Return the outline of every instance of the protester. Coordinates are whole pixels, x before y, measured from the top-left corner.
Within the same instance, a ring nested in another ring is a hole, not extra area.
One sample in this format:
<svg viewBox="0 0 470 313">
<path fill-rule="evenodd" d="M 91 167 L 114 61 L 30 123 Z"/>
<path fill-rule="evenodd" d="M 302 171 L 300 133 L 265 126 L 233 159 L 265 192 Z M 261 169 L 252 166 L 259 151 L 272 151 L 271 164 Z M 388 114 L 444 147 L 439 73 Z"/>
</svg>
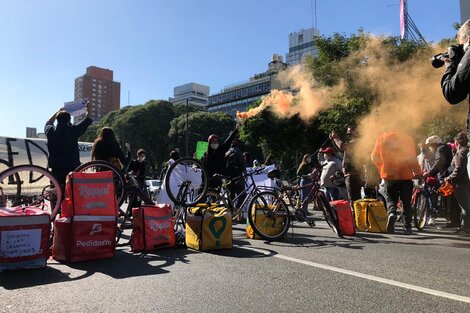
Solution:
<svg viewBox="0 0 470 313">
<path fill-rule="evenodd" d="M 311 163 L 311 158 L 309 154 L 305 154 L 302 159 L 302 161 L 299 166 L 297 170 L 297 176 L 300 177 L 300 187 L 302 187 L 312 183 L 312 179 L 310 175 L 313 169 Z M 308 206 L 311 197 L 309 197 L 311 189 L 307 187 L 301 189 L 301 200 L 303 212 L 307 215 L 308 213 Z"/>
<path fill-rule="evenodd" d="M 448 176 L 444 178 L 444 181 L 452 184 L 453 188 L 453 194 L 458 203 L 460 209 L 463 216 L 463 226 L 459 229 L 458 233 L 463 236 L 470 236 L 470 180 L 467 171 L 467 164 L 468 160 L 467 155 L 469 151 L 468 144 L 468 139 L 465 133 L 461 132 L 456 135 L 455 140 L 457 151 L 453 159 L 452 164 L 453 171 Z"/>
<path fill-rule="evenodd" d="M 247 167 L 253 167 L 253 161 L 250 153 L 248 152 L 244 152 L 243 154 L 246 166 Z"/>
<path fill-rule="evenodd" d="M 334 131 L 330 133 L 329 137 L 333 142 L 337 149 L 344 152 L 342 166 L 343 173 L 345 177 L 345 182 L 349 200 L 352 204 L 355 200 L 361 199 L 361 190 L 363 183 L 360 176 L 361 170 L 357 168 L 354 162 L 352 153 L 354 145 L 356 141 L 356 131 L 355 126 L 351 125 L 347 127 L 347 135 L 346 140 L 341 140 L 338 134 Z"/>
<path fill-rule="evenodd" d="M 388 218 L 387 223 L 387 233 L 394 233 L 395 228 L 397 204 L 400 199 L 403 205 L 405 220 L 405 234 L 412 234 L 411 224 L 412 220 L 412 213 L 411 202 L 413 187 L 412 179 L 423 174 L 416 158 L 415 143 L 412 137 L 404 133 L 397 131 L 392 131 L 381 134 L 377 139 L 371 157 L 379 172 L 381 177 L 384 181 L 385 197 L 386 197 Z"/>
<path fill-rule="evenodd" d="M 130 162 L 127 170 L 128 172 L 132 172 L 134 176 L 135 176 L 139 183 L 140 187 L 143 187 L 145 182 L 146 158 L 146 154 L 145 150 L 141 148 L 142 149 L 138 149 L 137 154 L 137 158 L 133 160 Z"/>
<path fill-rule="evenodd" d="M 328 197 L 330 201 L 339 200 L 340 198 L 340 191 L 338 187 L 334 183 L 331 178 L 332 176 L 334 177 L 336 172 L 342 170 L 342 164 L 340 160 L 336 157 L 334 151 L 331 147 L 328 147 L 319 151 L 323 153 L 324 160 L 326 165 L 323 166 L 320 178 L 320 185 L 326 189 Z"/>
<path fill-rule="evenodd" d="M 452 150 L 450 146 L 442 142 L 441 138 L 435 135 L 434 135 L 427 138 L 425 142 L 426 145 L 434 156 L 434 163 L 430 170 L 424 173 L 424 177 L 432 177 L 436 176 L 440 184 L 444 184 L 444 178 L 448 176 L 450 172 L 449 170 L 453 156 Z M 448 212 L 446 228 L 456 227 L 460 221 L 460 211 L 453 196 L 452 195 L 446 198 L 446 205 L 448 208 Z M 431 210 L 428 225 L 435 225 L 435 212 Z"/>
<path fill-rule="evenodd" d="M 207 171 L 209 179 L 209 183 L 210 187 L 217 187 L 221 184 L 215 180 L 210 179 L 215 174 L 222 174 L 226 176 L 227 172 L 225 156 L 230 147 L 232 142 L 238 133 L 240 125 L 238 123 L 235 128 L 229 135 L 225 141 L 221 144 L 219 140 L 219 136 L 215 134 L 210 135 L 208 139 L 208 148 L 201 160 Z"/>
<path fill-rule="evenodd" d="M 84 119 L 75 125 L 71 125 L 71 118 L 70 114 L 62 109 L 52 115 L 45 125 L 44 131 L 47 138 L 48 154 L 48 165 L 52 173 L 62 187 L 64 188 L 67 174 L 72 171 L 80 165 L 80 160 L 78 142 L 79 137 L 84 134 L 88 127 L 91 125 L 92 121 L 88 116 L 89 106 L 89 101 L 86 105 L 87 110 L 84 116 Z M 57 126 L 53 125 L 57 119 Z"/>
<path fill-rule="evenodd" d="M 244 156 L 240 149 L 240 142 L 236 139 L 234 139 L 231 144 L 231 146 L 225 155 L 226 165 L 226 172 L 231 179 L 231 184 L 228 186 L 232 200 L 237 196 L 241 194 L 245 189 L 245 181 L 243 175 L 246 171 L 246 165 Z M 238 198 L 238 203 L 242 203 L 246 198 L 242 196 Z"/>
<path fill-rule="evenodd" d="M 127 142 L 125 145 L 127 149 L 127 153 L 125 155 L 116 138 L 115 134 L 112 128 L 108 127 L 103 127 L 100 132 L 99 136 L 94 142 L 92 150 L 92 160 L 102 160 L 107 161 L 114 165 L 117 168 L 121 170 L 128 164 L 130 157 L 130 146 Z"/>
</svg>

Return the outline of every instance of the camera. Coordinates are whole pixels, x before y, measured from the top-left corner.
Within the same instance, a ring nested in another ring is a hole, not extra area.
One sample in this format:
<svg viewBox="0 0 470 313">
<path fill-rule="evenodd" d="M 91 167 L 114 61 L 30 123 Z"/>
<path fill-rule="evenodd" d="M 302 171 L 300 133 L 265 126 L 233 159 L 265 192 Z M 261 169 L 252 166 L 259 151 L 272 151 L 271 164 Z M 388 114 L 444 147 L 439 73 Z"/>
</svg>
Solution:
<svg viewBox="0 0 470 313">
<path fill-rule="evenodd" d="M 453 63 L 459 63 L 464 54 L 463 45 L 459 44 L 461 45 L 453 45 L 448 48 L 448 52 L 440 53 L 433 56 L 431 60 L 431 63 L 434 68 L 438 68 L 442 67 L 445 63 L 446 62 L 442 60 L 442 58 L 446 58 L 450 59 Z"/>
</svg>

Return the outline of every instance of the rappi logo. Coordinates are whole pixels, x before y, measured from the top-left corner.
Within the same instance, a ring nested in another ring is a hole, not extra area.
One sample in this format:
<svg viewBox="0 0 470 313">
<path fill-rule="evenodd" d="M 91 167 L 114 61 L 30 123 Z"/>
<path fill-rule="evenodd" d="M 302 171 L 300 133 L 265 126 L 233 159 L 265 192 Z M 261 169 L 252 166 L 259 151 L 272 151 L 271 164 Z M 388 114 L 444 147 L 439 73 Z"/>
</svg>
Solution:
<svg viewBox="0 0 470 313">
<path fill-rule="evenodd" d="M 154 231 L 160 231 L 165 230 L 171 227 L 170 222 L 159 223 L 156 221 L 151 220 L 149 224 L 150 229 Z"/>
<path fill-rule="evenodd" d="M 100 224 L 93 224 L 91 231 L 89 234 L 90 236 L 100 232 L 102 231 L 102 225 Z"/>
<path fill-rule="evenodd" d="M 81 197 L 86 198 L 90 198 L 101 197 L 101 196 L 109 194 L 109 185 L 105 187 L 96 187 L 80 186 L 79 189 L 79 193 Z"/>
</svg>

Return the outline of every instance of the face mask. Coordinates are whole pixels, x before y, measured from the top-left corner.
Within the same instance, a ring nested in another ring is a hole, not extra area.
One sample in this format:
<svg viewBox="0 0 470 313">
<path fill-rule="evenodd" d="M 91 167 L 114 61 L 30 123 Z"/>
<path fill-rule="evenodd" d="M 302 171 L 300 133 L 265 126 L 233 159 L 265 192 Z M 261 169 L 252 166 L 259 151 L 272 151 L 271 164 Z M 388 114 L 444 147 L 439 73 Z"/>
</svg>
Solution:
<svg viewBox="0 0 470 313">
<path fill-rule="evenodd" d="M 311 158 L 307 158 L 306 161 L 308 163 L 312 162 L 311 161 Z"/>
<path fill-rule="evenodd" d="M 332 160 L 333 157 L 331 155 L 327 154 L 325 154 L 324 157 L 324 159 L 330 161 L 328 160 Z"/>
<path fill-rule="evenodd" d="M 141 162 L 142 162 L 147 158 L 144 156 L 140 156 L 139 158 L 138 156 L 138 161 Z"/>
<path fill-rule="evenodd" d="M 217 143 L 214 143 L 210 144 L 210 147 L 214 150 L 216 150 L 219 146 L 219 144 Z"/>
</svg>

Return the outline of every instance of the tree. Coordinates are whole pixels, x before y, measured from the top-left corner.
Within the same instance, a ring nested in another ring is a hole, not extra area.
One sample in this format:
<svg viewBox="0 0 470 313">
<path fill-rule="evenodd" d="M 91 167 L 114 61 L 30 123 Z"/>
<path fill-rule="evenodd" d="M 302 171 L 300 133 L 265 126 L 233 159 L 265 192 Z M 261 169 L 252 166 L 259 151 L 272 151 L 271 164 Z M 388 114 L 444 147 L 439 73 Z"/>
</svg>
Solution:
<svg viewBox="0 0 470 313">
<path fill-rule="evenodd" d="M 191 156 L 194 154 L 197 141 L 206 141 L 210 134 L 218 134 L 222 139 L 227 137 L 230 132 L 234 129 L 236 123 L 230 115 L 220 112 L 215 113 L 201 112 L 194 112 L 188 115 L 188 144 L 189 150 L 186 154 L 186 117 L 185 114 L 181 115 L 173 120 L 171 123 L 171 127 L 168 133 L 170 150 L 172 148 L 179 148 L 182 156 L 187 154 L 187 155 Z"/>
</svg>

